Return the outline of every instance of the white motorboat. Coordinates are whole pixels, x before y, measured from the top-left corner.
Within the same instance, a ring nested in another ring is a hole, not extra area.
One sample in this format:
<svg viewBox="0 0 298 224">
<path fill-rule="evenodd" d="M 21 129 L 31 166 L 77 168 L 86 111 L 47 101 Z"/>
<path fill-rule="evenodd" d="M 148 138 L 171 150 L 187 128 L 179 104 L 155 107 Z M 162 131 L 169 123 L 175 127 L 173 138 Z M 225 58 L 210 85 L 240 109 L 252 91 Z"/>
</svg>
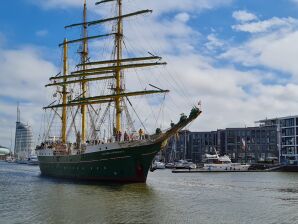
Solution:
<svg viewBox="0 0 298 224">
<path fill-rule="evenodd" d="M 164 166 L 168 169 L 172 169 L 175 168 L 175 164 L 173 163 L 168 163 Z"/>
<path fill-rule="evenodd" d="M 165 168 L 165 163 L 157 161 L 154 161 L 152 165 L 152 168 L 155 169 L 165 169 L 166 167 Z"/>
<path fill-rule="evenodd" d="M 246 171 L 249 169 L 250 165 L 238 163 L 232 163 L 230 158 L 226 155 L 222 156 L 218 156 L 217 151 L 215 155 L 206 154 L 205 157 L 206 157 L 203 169 L 209 171 Z"/>
<path fill-rule="evenodd" d="M 196 164 L 192 162 L 188 162 L 188 170 L 189 168 L 192 169 L 196 169 L 197 167 L 197 165 Z"/>
<path fill-rule="evenodd" d="M 178 169 L 195 169 L 197 168 L 196 164 L 195 164 L 192 162 L 190 162 L 186 160 L 179 160 L 179 161 L 175 163 L 175 168 Z"/>
</svg>

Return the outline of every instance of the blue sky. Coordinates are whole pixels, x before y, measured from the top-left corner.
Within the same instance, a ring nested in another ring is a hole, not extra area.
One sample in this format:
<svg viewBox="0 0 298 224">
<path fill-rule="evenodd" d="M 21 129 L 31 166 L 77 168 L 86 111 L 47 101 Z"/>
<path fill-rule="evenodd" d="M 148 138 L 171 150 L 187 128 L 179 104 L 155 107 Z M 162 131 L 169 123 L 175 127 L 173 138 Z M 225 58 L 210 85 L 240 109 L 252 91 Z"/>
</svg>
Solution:
<svg viewBox="0 0 298 224">
<path fill-rule="evenodd" d="M 137 23 L 130 22 L 126 25 L 128 31 L 138 30 L 138 35 L 127 35 L 134 48 L 141 52 L 145 48 L 164 56 L 169 63 L 169 70 L 179 82 L 182 80 L 184 90 L 175 91 L 171 97 L 172 101 L 168 103 L 173 113 L 179 115 L 182 109 L 192 107 L 185 102 L 185 94 L 191 102 L 202 99 L 206 114 L 191 128 L 204 131 L 235 126 L 254 125 L 253 121 L 268 117 L 283 116 L 298 114 L 298 105 L 296 101 L 298 94 L 298 64 L 296 60 L 298 56 L 298 1 L 291 0 L 164 0 L 140 1 L 127 0 L 129 6 L 126 10 L 154 8 L 153 17 L 145 17 L 148 22 L 143 26 Z M 37 136 L 40 124 L 41 109 L 47 102 L 45 87 L 48 77 L 59 71 L 60 53 L 58 46 L 65 36 L 70 38 L 79 37 L 74 30 L 66 33 L 64 26 L 81 20 L 82 0 L 19 0 L 17 1 L 6 1 L 1 5 L 0 22 L 0 58 L 1 74 L 0 88 L 4 91 L 0 92 L 0 144 L 9 145 L 11 135 L 4 130 L 13 130 L 15 119 L 15 107 L 19 100 L 21 104 L 24 122 L 30 122 Z M 89 0 L 90 19 L 108 16 L 106 11 L 93 6 L 94 0 Z M 105 32 L 99 28 L 99 33 Z"/>
<path fill-rule="evenodd" d="M 0 24 L 1 33 L 5 35 L 7 43 L 10 47 L 30 44 L 46 46 L 54 49 L 65 35 L 64 25 L 69 24 L 75 21 L 78 21 L 81 9 L 77 7 L 72 7 L 60 9 L 54 8 L 42 8 L 37 4 L 32 4 L 27 0 L 20 0 L 16 1 L 8 1 L 1 5 Z M 189 23 L 194 29 L 199 30 L 202 34 L 207 35 L 211 32 L 211 29 L 215 29 L 221 38 L 228 39 L 233 39 L 236 41 L 242 41 L 250 36 L 243 33 L 235 32 L 231 29 L 231 25 L 236 21 L 232 18 L 232 13 L 237 10 L 247 10 L 257 15 L 262 19 L 267 19 L 274 16 L 279 17 L 295 17 L 297 14 L 298 8 L 294 3 L 289 0 L 279 0 L 275 1 L 261 0 L 240 0 L 228 6 L 218 8 L 214 10 L 205 11 L 198 14 L 193 13 L 193 17 Z M 41 31 L 45 31 L 49 33 L 39 36 L 36 34 Z M 272 5 L 267 3 L 272 1 Z"/>
</svg>

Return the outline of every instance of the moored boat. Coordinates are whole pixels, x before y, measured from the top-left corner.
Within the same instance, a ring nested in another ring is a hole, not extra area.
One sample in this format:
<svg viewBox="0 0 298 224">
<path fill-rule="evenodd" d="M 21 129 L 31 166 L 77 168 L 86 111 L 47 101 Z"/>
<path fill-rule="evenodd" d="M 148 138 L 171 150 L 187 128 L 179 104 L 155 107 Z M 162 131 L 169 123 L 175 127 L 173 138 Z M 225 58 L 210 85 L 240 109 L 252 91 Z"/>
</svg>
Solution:
<svg viewBox="0 0 298 224">
<path fill-rule="evenodd" d="M 231 159 L 226 155 L 222 156 L 218 156 L 217 151 L 215 155 L 206 154 L 205 157 L 206 157 L 205 162 L 203 168 L 204 170 L 211 171 L 248 171 L 250 165 L 238 163 L 232 163 Z"/>
<path fill-rule="evenodd" d="M 195 164 L 192 162 L 190 162 L 186 160 L 178 160 L 180 161 L 176 162 L 174 167 L 176 168 L 174 169 L 195 169 L 197 168 L 196 164 Z"/>
<path fill-rule="evenodd" d="M 175 168 L 175 164 L 170 162 L 171 163 L 166 163 L 165 166 L 167 169 L 174 169 Z"/>
<path fill-rule="evenodd" d="M 166 168 L 165 163 L 158 161 L 154 161 L 152 165 L 152 169 L 165 169 Z"/>
</svg>

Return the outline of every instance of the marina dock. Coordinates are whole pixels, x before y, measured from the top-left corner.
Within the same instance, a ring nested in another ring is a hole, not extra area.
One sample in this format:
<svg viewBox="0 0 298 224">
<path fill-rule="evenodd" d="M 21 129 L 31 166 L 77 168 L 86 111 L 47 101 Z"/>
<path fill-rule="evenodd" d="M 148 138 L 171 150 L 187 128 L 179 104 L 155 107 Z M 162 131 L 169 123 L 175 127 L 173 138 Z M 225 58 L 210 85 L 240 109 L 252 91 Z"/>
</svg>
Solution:
<svg viewBox="0 0 298 224">
<path fill-rule="evenodd" d="M 270 170 L 248 170 L 244 171 L 236 170 L 220 171 L 211 171 L 200 169 L 190 169 L 192 170 L 184 169 L 176 169 L 172 170 L 172 173 L 241 173 L 258 172 L 274 172 Z"/>
</svg>

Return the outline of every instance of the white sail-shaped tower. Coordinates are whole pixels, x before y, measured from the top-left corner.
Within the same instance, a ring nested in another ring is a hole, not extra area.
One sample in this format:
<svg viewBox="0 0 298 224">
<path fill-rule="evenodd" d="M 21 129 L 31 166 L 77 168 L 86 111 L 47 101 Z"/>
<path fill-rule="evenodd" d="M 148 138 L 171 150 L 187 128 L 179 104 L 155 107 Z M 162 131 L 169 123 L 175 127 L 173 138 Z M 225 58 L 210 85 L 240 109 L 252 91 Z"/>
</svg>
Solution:
<svg viewBox="0 0 298 224">
<path fill-rule="evenodd" d="M 27 160 L 30 155 L 32 151 L 34 146 L 33 143 L 33 134 L 31 126 L 27 124 L 22 123 L 20 120 L 20 111 L 18 106 L 17 111 L 17 119 L 16 126 L 15 139 L 15 143 L 14 152 L 17 160 L 20 161 L 27 161 Z"/>
</svg>

